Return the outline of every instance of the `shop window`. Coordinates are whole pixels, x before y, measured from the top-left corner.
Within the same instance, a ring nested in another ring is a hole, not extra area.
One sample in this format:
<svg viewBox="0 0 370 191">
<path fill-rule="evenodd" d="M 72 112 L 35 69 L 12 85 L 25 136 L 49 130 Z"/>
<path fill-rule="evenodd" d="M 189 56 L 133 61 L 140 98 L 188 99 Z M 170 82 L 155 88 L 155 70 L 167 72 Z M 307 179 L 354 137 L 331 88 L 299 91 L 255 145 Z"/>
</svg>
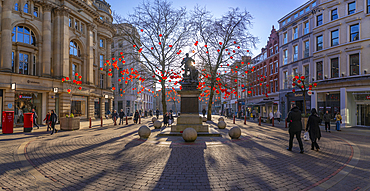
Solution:
<svg viewBox="0 0 370 191">
<path fill-rule="evenodd" d="M 350 56 L 350 74 L 351 76 L 355 75 L 359 75 L 359 54 L 353 54 L 351 55 Z"/>
<path fill-rule="evenodd" d="M 356 9 L 356 2 L 354 1 L 355 2 L 348 3 L 348 15 L 355 13 Z"/>
<path fill-rule="evenodd" d="M 35 5 L 34 9 L 33 14 L 35 17 L 39 17 L 39 7 L 36 7 Z"/>
<path fill-rule="evenodd" d="M 356 25 L 351 25 L 350 28 L 350 39 L 351 43 L 353 41 L 359 40 L 359 24 L 354 24 Z"/>
<path fill-rule="evenodd" d="M 24 74 L 28 75 L 29 71 L 29 55 L 24 53 L 19 53 L 19 74 Z"/>
<path fill-rule="evenodd" d="M 23 10 L 24 13 L 29 13 L 29 3 L 28 2 L 24 5 Z"/>
<path fill-rule="evenodd" d="M 74 96 L 72 97 L 71 108 L 71 113 L 73 113 L 75 117 L 87 116 L 86 115 L 86 105 L 87 99 L 80 96 Z"/>
<path fill-rule="evenodd" d="M 15 3 L 14 9 L 15 11 L 19 11 L 19 7 L 18 3 Z"/>
<path fill-rule="evenodd" d="M 78 45 L 75 41 L 70 41 L 70 55 L 77 56 L 77 57 L 81 57 L 80 51 L 80 47 Z"/>
<path fill-rule="evenodd" d="M 319 62 L 317 62 L 316 65 L 316 76 L 317 80 L 323 80 L 323 62 L 321 61 Z"/>
<path fill-rule="evenodd" d="M 332 58 L 334 59 L 331 59 L 331 78 L 338 78 L 339 76 L 339 65 L 338 60 L 340 59 L 336 58 Z"/>
<path fill-rule="evenodd" d="M 17 26 L 13 28 L 12 35 L 12 41 L 15 42 L 20 42 L 33 45 L 36 46 L 36 40 L 35 35 L 33 31 L 27 27 L 23 26 Z"/>
<path fill-rule="evenodd" d="M 35 92 L 24 92 L 18 91 L 15 93 L 14 102 L 14 121 L 16 124 L 23 123 L 23 115 L 24 113 L 28 113 L 32 111 L 33 108 L 38 115 L 37 122 L 40 124 L 43 119 L 41 116 L 42 102 L 42 94 Z"/>
</svg>

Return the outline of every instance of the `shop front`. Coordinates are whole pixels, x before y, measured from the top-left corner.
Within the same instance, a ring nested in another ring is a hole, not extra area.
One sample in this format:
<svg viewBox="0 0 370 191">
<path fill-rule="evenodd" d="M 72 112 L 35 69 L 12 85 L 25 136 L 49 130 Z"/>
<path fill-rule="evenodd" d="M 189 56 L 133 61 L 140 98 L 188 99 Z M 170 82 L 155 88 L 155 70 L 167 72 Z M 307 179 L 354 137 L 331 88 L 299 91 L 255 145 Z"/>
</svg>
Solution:
<svg viewBox="0 0 370 191">
<path fill-rule="evenodd" d="M 350 122 L 353 121 L 352 124 L 354 126 L 363 126 L 370 127 L 370 92 L 352 92 L 354 93 L 349 93 L 348 98 L 348 102 L 350 118 Z"/>
<path fill-rule="evenodd" d="M 290 110 L 294 104 L 300 109 L 303 114 L 304 112 L 304 99 L 303 92 L 297 92 L 293 93 L 288 93 L 288 100 L 287 111 L 291 111 Z M 306 113 L 310 113 L 311 107 L 311 96 L 309 96 L 306 92 Z"/>
<path fill-rule="evenodd" d="M 318 112 L 321 118 L 328 110 L 328 112 L 330 115 L 331 120 L 334 122 L 335 114 L 339 112 L 340 112 L 340 92 L 330 92 L 326 93 L 318 93 L 317 96 Z"/>
<path fill-rule="evenodd" d="M 21 92 L 20 91 L 15 93 L 14 110 L 14 121 L 17 127 L 18 126 L 22 126 L 23 124 L 23 119 L 24 113 L 31 113 L 34 108 L 37 115 L 39 117 L 36 119 L 38 124 L 41 124 L 43 119 L 42 112 L 42 93 L 32 92 L 25 92 L 27 91 Z"/>
<path fill-rule="evenodd" d="M 86 118 L 87 118 L 87 97 L 83 96 L 72 96 L 71 107 L 71 112 L 75 117 Z"/>
</svg>

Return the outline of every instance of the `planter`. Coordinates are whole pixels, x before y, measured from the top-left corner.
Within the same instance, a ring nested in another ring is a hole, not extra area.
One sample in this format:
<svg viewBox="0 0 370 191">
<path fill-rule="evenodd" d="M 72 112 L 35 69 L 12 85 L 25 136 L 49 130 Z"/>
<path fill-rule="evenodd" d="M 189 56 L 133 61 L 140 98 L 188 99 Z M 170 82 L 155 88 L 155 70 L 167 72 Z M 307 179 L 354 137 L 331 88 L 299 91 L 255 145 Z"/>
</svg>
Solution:
<svg viewBox="0 0 370 191">
<path fill-rule="evenodd" d="M 308 119 L 308 117 L 302 117 L 301 122 L 302 120 L 302 130 L 305 130 L 307 125 Z"/>
<path fill-rule="evenodd" d="M 72 130 L 79 130 L 80 128 L 80 118 L 60 118 L 60 129 L 63 130 L 71 131 Z"/>
</svg>

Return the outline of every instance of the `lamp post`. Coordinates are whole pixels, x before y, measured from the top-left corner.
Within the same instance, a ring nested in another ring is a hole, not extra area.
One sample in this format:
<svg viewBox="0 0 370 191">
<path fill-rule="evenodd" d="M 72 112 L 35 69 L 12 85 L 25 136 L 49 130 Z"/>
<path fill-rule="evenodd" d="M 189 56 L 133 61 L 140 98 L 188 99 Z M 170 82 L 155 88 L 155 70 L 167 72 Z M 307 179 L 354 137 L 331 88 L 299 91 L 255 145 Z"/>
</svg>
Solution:
<svg viewBox="0 0 370 191">
<path fill-rule="evenodd" d="M 11 85 L 11 89 L 14 90 L 16 90 L 16 83 L 12 83 Z"/>
</svg>

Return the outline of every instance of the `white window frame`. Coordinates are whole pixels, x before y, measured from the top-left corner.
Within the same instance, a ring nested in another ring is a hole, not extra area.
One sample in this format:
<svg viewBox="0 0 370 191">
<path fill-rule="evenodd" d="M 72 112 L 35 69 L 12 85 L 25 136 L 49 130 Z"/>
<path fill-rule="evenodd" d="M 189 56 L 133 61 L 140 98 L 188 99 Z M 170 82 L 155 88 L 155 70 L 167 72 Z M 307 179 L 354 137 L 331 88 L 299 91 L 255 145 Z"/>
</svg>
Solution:
<svg viewBox="0 0 370 191">
<path fill-rule="evenodd" d="M 286 50 L 283 50 L 283 65 L 287 65 L 288 63 L 288 49 L 284 49 Z"/>
</svg>

